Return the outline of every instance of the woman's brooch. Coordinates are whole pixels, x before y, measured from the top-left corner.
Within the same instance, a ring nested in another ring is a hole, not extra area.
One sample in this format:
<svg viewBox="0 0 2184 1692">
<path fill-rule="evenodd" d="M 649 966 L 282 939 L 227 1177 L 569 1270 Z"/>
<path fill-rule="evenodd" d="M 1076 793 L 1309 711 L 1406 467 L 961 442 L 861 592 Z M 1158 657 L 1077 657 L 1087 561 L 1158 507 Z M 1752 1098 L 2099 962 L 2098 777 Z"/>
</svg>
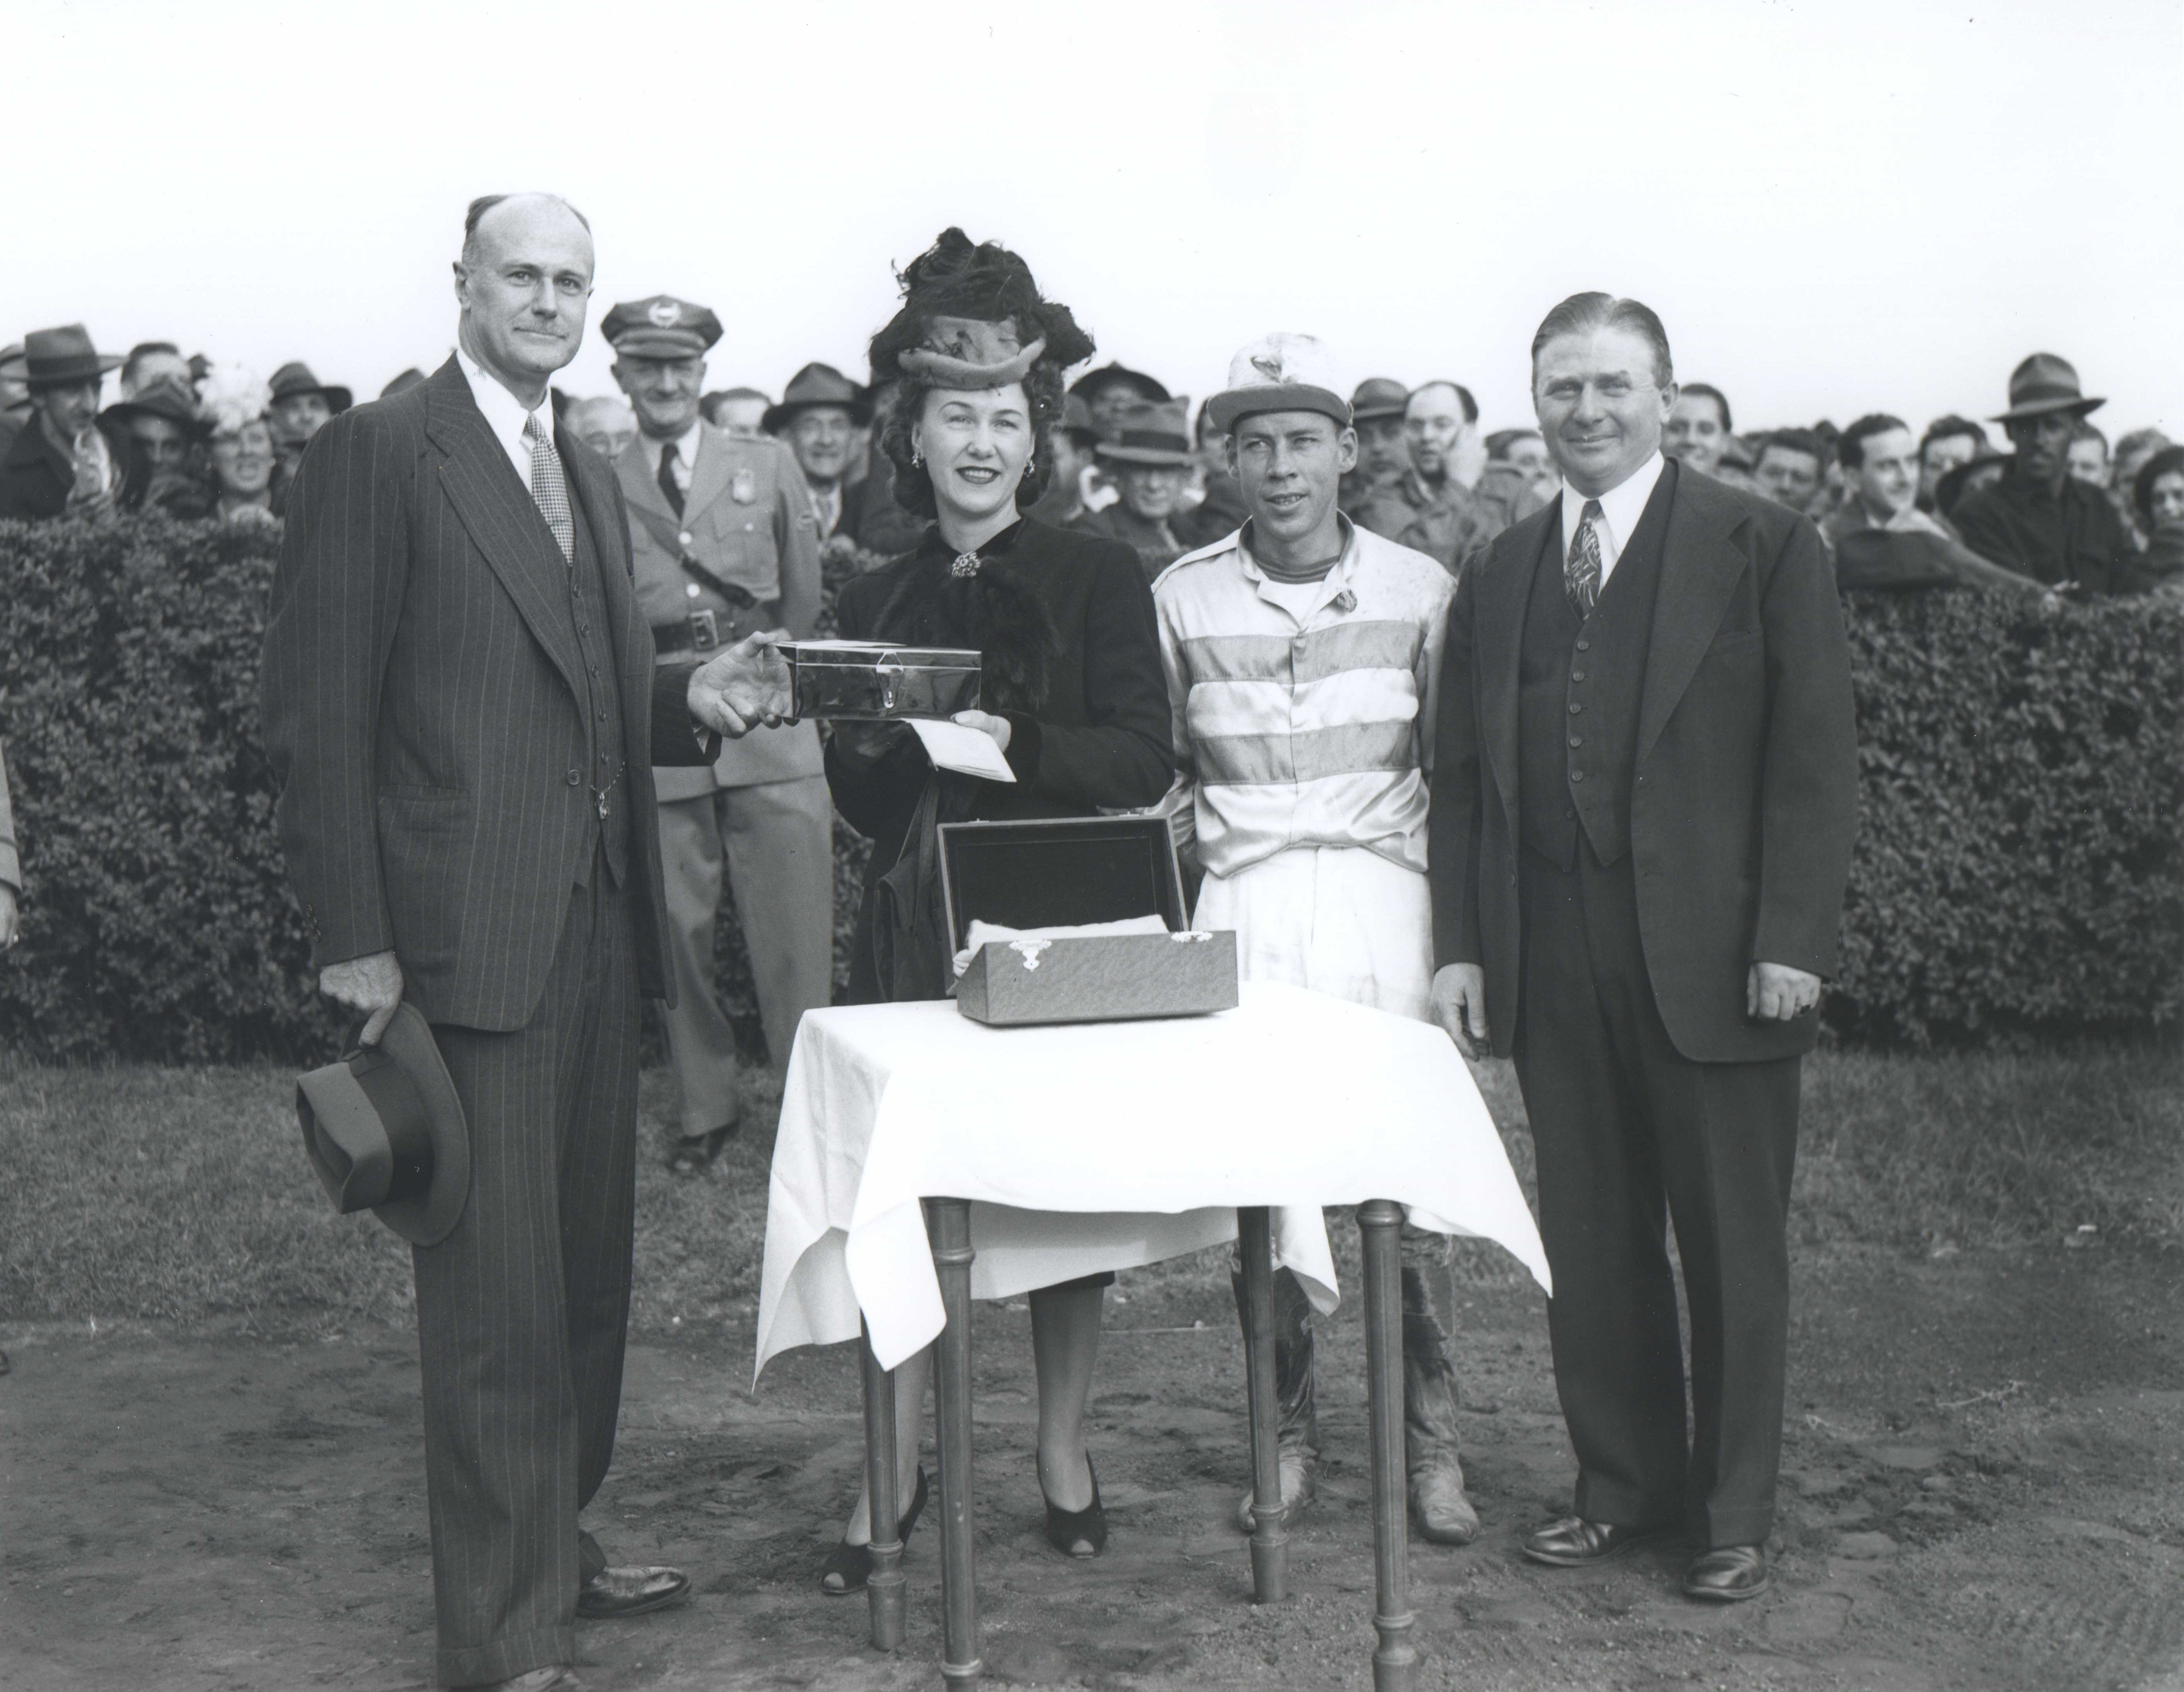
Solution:
<svg viewBox="0 0 2184 1692">
<path fill-rule="evenodd" d="M 950 575 L 959 578 L 974 577 L 979 573 L 983 562 L 976 550 L 956 555 L 950 565 Z"/>
</svg>

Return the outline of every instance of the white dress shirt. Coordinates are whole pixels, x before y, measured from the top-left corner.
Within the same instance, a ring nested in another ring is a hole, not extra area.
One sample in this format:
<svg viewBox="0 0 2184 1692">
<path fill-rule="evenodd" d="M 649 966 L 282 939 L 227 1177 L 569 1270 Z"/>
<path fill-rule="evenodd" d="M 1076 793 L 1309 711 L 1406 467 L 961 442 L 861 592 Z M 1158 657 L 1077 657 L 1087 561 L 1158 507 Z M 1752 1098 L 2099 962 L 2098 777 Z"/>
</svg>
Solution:
<svg viewBox="0 0 2184 1692">
<path fill-rule="evenodd" d="M 456 352 L 458 362 L 470 385 L 472 395 L 489 428 L 504 448 L 526 490 L 531 489 L 532 452 L 530 444 L 524 437 L 525 426 L 532 416 L 545 413 L 539 420 L 550 441 L 553 426 L 549 404 L 544 401 L 536 410 L 526 410 L 515 395 L 459 346 Z"/>
<path fill-rule="evenodd" d="M 1590 497 L 1596 497 L 1602 509 L 1602 519 L 1594 524 L 1601 556 L 1601 587 L 1604 589 L 1624 547 L 1639 521 L 1664 466 L 1662 454 L 1658 450 L 1621 483 L 1599 496 L 1586 496 L 1566 483 L 1561 491 L 1563 558 L 1567 561 L 1581 521 L 1583 509 Z"/>
<path fill-rule="evenodd" d="M 672 441 L 677 453 L 674 471 L 677 483 L 686 496 L 689 491 L 700 441 L 702 422 L 702 418 L 694 422 L 686 433 Z M 663 450 L 667 443 L 640 432 L 639 440 L 650 477 L 656 483 Z"/>
</svg>

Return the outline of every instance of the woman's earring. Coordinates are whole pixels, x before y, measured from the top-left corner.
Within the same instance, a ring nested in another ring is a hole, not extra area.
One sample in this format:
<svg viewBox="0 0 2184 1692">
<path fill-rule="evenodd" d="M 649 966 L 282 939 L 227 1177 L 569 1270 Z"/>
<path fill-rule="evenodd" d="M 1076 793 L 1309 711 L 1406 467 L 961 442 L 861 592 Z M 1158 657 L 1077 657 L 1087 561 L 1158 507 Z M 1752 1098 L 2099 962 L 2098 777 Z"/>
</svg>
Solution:
<svg viewBox="0 0 2184 1692">
<path fill-rule="evenodd" d="M 921 450 L 914 447 L 911 463 L 913 468 L 918 468 L 922 466 L 924 462 Z"/>
<path fill-rule="evenodd" d="M 1036 460 L 1034 455 L 1027 459 L 1022 475 L 1024 479 L 1028 479 L 1034 476 L 1036 471 Z"/>
</svg>

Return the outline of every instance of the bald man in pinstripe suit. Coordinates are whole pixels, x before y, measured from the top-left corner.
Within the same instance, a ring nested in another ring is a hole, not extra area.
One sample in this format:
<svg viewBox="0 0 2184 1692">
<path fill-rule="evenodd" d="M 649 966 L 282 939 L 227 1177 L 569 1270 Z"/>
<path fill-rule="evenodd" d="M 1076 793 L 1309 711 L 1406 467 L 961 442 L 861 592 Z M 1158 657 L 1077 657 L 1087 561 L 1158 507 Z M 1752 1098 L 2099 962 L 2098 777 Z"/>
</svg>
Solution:
<svg viewBox="0 0 2184 1692">
<path fill-rule="evenodd" d="M 632 587 L 626 514 L 612 471 L 552 422 L 546 383 L 577 350 L 593 266 L 588 225 L 564 201 L 532 194 L 475 202 L 456 275 L 459 351 L 424 385 L 339 416 L 314 439 L 295 480 L 265 649 L 262 711 L 289 872 L 313 941 L 322 991 L 362 1017 L 371 1043 L 405 996 L 427 1016 L 462 1100 L 473 1146 L 469 1203 L 447 1240 L 414 1248 L 441 1681 L 450 1686 L 573 1687 L 574 1618 L 635 1614 L 679 1600 L 689 1583 L 673 1569 L 613 1569 L 577 1519 L 606 1472 L 615 1438 L 630 1285 L 640 996 L 669 994 L 652 767 L 708 764 L 722 735 L 779 720 L 786 673 L 757 635 L 700 667 L 659 667 Z"/>
</svg>

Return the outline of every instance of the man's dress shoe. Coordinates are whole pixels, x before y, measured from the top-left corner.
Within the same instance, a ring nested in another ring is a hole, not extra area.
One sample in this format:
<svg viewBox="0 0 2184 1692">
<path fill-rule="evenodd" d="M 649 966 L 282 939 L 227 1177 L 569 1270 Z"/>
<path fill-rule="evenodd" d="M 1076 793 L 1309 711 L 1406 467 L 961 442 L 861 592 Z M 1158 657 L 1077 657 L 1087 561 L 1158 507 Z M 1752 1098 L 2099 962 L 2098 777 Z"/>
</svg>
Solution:
<svg viewBox="0 0 2184 1692">
<path fill-rule="evenodd" d="M 1747 1600 L 1764 1594 L 1771 1587 L 1771 1573 L 1764 1547 L 1757 1544 L 1717 1548 L 1703 1551 L 1693 1560 L 1686 1572 L 1683 1589 L 1687 1596 L 1704 1601 L 1726 1603 Z"/>
<path fill-rule="evenodd" d="M 1630 1526 L 1596 1522 L 1575 1516 L 1558 1519 L 1529 1534 L 1522 1546 L 1523 1555 L 1536 1562 L 1558 1567 L 1587 1566 L 1617 1558 L 1640 1543 L 1659 1537 L 1667 1530 L 1660 1525 Z"/>
<path fill-rule="evenodd" d="M 617 1619 L 653 1612 L 681 1601 L 691 1589 L 688 1575 L 670 1566 L 606 1567 L 580 1588 L 575 1612 L 581 1620 Z"/>
</svg>

